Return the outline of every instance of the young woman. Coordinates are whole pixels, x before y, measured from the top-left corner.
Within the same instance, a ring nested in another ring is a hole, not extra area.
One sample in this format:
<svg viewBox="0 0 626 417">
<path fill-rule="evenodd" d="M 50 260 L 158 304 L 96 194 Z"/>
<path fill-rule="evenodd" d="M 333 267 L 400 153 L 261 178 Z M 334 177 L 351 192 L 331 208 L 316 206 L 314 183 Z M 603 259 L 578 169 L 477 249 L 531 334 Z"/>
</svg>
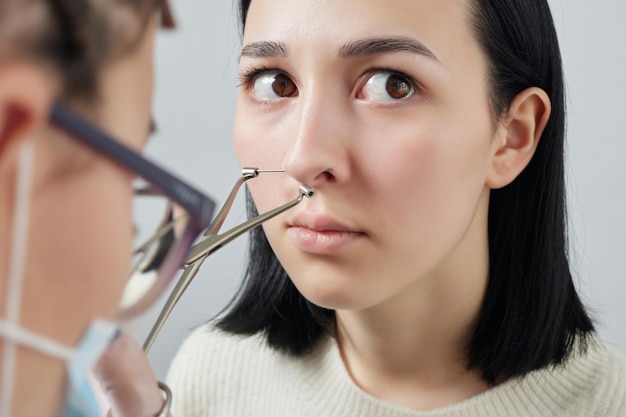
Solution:
<svg viewBox="0 0 626 417">
<path fill-rule="evenodd" d="M 153 0 L 81 1 L 58 0 L 40 1 L 4 0 L 0 6 L 0 338 L 0 416 L 83 416 L 100 414 L 86 375 L 115 333 L 115 320 L 132 317 L 147 308 L 160 294 L 193 239 L 193 232 L 207 225 L 213 203 L 140 156 L 136 151 L 142 149 L 151 130 L 151 107 L 153 84 L 153 42 L 160 21 L 166 28 L 173 25 L 166 2 Z M 132 216 L 133 181 L 138 175 L 189 212 L 188 233 L 173 239 L 162 262 L 155 263 L 153 285 L 147 285 L 145 292 L 119 302 L 128 278 L 134 223 Z M 113 395 L 116 415 L 150 416 L 162 413 L 168 389 L 139 367 L 134 380 L 104 365 L 97 371 L 106 390 Z M 195 197 L 201 211 L 181 195 Z M 131 357 L 121 364 L 134 364 Z"/>
<path fill-rule="evenodd" d="M 283 167 L 288 176 L 261 179 L 249 185 L 251 213 L 265 211 L 285 200 L 300 182 L 315 188 L 316 197 L 264 225 L 253 234 L 246 280 L 235 302 L 216 324 L 198 329 L 185 343 L 172 365 L 169 379 L 174 391 L 174 415 L 185 416 L 527 416 L 626 415 L 626 360 L 593 336 L 593 325 L 574 288 L 566 254 L 566 228 L 563 161 L 564 103 L 560 51 L 546 0 L 379 1 L 375 0 L 254 0 L 240 2 L 243 33 L 240 92 L 234 133 L 237 156 L 241 166 Z"/>
</svg>

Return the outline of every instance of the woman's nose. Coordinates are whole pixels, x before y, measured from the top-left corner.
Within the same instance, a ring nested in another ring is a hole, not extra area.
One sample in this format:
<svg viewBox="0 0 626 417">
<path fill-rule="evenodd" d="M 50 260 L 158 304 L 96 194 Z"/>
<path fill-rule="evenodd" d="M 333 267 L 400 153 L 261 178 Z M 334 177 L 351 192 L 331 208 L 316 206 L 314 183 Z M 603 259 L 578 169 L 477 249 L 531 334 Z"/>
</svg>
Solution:
<svg viewBox="0 0 626 417">
<path fill-rule="evenodd" d="M 293 133 L 284 156 L 284 169 L 291 176 L 300 182 L 315 188 L 319 188 L 325 184 L 339 184 L 347 181 L 350 176 L 350 161 L 349 142 L 350 132 L 348 128 L 349 113 L 336 100 L 323 100 L 318 97 L 303 98 L 303 96 L 293 114 L 293 124 L 289 130 Z"/>
</svg>

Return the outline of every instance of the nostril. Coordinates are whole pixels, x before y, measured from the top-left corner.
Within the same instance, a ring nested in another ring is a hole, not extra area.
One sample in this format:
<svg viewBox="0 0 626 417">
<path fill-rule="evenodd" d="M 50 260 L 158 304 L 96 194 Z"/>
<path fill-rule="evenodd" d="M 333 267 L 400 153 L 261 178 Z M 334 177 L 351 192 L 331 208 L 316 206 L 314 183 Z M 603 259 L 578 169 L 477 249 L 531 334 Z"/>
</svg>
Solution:
<svg viewBox="0 0 626 417">
<path fill-rule="evenodd" d="M 285 164 L 285 172 L 300 183 L 308 184 L 313 187 L 322 183 L 335 183 L 340 179 L 336 176 L 339 173 L 337 169 L 326 161 L 318 161 L 314 158 L 302 158 Z"/>
<path fill-rule="evenodd" d="M 334 177 L 333 172 L 333 168 L 328 168 L 326 169 L 319 174 L 324 176 L 326 180 L 332 180 Z"/>
</svg>

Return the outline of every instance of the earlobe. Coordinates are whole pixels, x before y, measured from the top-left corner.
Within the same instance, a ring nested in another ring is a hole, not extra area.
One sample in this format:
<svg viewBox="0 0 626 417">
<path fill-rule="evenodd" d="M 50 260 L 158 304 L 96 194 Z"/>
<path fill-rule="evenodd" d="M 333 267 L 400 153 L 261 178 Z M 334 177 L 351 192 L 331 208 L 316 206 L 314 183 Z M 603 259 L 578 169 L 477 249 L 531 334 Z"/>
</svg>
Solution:
<svg viewBox="0 0 626 417">
<path fill-rule="evenodd" d="M 486 181 L 486 187 L 493 189 L 501 188 L 512 182 L 525 168 L 532 158 L 550 116 L 551 108 L 550 100 L 546 93 L 540 88 L 533 87 L 520 92 L 513 100 L 506 115 L 498 126 L 496 150 L 492 162 L 492 166 Z"/>
<path fill-rule="evenodd" d="M 37 130 L 48 124 L 48 113 L 53 97 L 53 87 L 49 76 L 41 69 L 34 64 L 26 62 L 9 62 L 0 65 L 0 166 L 3 170 L 13 165 L 19 145 L 23 139 L 35 135 Z"/>
</svg>

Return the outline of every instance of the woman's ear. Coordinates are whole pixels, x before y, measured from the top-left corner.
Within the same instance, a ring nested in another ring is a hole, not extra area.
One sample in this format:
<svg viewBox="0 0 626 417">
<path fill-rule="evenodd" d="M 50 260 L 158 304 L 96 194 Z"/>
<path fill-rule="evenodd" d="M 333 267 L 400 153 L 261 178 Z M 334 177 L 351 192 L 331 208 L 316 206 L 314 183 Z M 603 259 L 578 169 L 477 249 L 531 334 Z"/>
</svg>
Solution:
<svg viewBox="0 0 626 417">
<path fill-rule="evenodd" d="M 48 115 L 53 97 L 53 88 L 50 76 L 33 63 L 14 61 L 0 64 L 0 172 L 4 173 L 5 169 L 11 169 L 15 163 L 17 151 L 22 140 L 31 136 L 36 136 L 37 131 L 48 125 Z"/>
<path fill-rule="evenodd" d="M 512 182 L 527 166 L 534 154 L 551 112 L 551 102 L 545 91 L 539 88 L 533 87 L 520 92 L 513 100 L 506 115 L 499 124 L 497 132 L 497 148 L 493 157 L 492 166 L 486 181 L 486 186 L 492 189 L 502 188 Z"/>
</svg>

